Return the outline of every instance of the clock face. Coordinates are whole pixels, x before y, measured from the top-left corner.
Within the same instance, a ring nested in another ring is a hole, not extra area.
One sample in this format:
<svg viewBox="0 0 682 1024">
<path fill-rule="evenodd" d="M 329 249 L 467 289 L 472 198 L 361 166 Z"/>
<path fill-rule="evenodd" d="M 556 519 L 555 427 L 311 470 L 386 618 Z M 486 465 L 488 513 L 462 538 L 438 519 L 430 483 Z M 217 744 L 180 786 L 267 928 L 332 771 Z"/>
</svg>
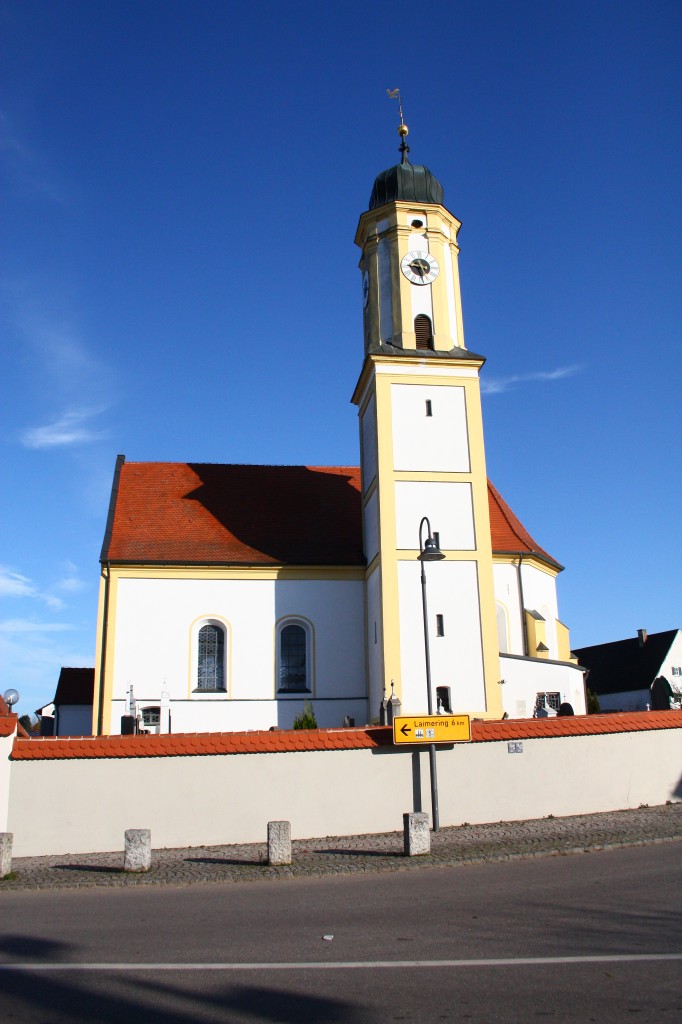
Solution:
<svg viewBox="0 0 682 1024">
<path fill-rule="evenodd" d="M 367 307 L 368 303 L 369 293 L 369 273 L 365 270 L 362 274 L 362 283 L 363 303 L 363 307 Z"/>
<path fill-rule="evenodd" d="M 439 266 L 435 258 L 427 252 L 417 251 L 407 252 L 401 261 L 401 271 L 413 284 L 424 285 L 432 283 L 439 274 Z"/>
</svg>

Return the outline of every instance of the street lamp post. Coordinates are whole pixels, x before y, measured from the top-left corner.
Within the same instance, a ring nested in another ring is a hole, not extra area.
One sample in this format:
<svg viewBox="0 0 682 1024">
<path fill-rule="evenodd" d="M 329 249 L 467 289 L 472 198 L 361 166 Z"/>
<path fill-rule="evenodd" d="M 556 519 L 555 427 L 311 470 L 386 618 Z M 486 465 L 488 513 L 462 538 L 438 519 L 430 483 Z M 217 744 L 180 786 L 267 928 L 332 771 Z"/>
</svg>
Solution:
<svg viewBox="0 0 682 1024">
<path fill-rule="evenodd" d="M 431 676 L 428 620 L 425 563 L 429 561 L 438 561 L 446 558 L 432 534 L 430 520 L 426 516 L 421 519 L 419 530 L 419 559 L 421 563 L 421 578 L 426 676 L 428 715 L 433 716 L 433 706 Z M 431 743 L 429 747 L 429 755 L 433 832 L 439 831 L 438 791 L 437 786 L 436 761 L 436 751 L 435 744 Z M 426 523 L 428 530 L 428 536 L 423 543 L 423 528 Z"/>
</svg>

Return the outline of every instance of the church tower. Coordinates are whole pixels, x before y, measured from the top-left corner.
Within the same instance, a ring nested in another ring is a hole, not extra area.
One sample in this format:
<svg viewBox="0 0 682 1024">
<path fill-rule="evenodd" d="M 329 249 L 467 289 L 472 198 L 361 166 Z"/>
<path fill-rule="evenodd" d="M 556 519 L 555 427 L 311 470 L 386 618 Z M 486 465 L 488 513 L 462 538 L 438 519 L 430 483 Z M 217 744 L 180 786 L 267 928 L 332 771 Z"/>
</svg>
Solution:
<svg viewBox="0 0 682 1024">
<path fill-rule="evenodd" d="M 405 714 L 426 713 L 427 702 L 420 572 L 420 525 L 427 516 L 435 541 L 445 557 L 427 566 L 432 708 L 490 718 L 502 716 L 498 638 L 496 626 L 491 540 L 479 376 L 485 358 L 465 349 L 460 292 L 457 235 L 462 224 L 445 208 L 442 186 L 427 168 L 408 162 L 407 129 L 400 118 L 401 162 L 376 177 L 367 212 L 361 216 L 355 240 L 361 251 L 365 360 L 353 397 L 360 419 L 364 545 L 366 558 L 366 603 L 370 720 L 376 720 L 382 698 L 390 694 L 393 683 Z"/>
</svg>

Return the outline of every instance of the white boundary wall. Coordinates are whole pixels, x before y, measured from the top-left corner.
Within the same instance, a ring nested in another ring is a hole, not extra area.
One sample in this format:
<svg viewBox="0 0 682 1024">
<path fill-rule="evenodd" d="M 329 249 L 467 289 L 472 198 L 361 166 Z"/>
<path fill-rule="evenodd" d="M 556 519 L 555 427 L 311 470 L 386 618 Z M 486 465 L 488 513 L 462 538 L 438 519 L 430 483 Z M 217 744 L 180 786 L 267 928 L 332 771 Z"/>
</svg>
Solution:
<svg viewBox="0 0 682 1024">
<path fill-rule="evenodd" d="M 14 832 L 14 856 L 24 856 L 121 850 L 126 828 L 150 828 L 155 849 L 265 841 L 268 820 L 290 820 L 293 838 L 348 835 L 401 830 L 404 811 L 430 811 L 428 753 L 388 747 L 375 749 L 159 757 L 23 760 L 4 762 L 0 771 L 11 768 L 7 831 Z M 569 815 L 660 804 L 682 797 L 682 728 L 650 731 L 520 740 L 522 753 L 510 753 L 507 741 L 476 742 L 438 750 L 437 759 L 441 824 L 448 825 Z"/>
</svg>

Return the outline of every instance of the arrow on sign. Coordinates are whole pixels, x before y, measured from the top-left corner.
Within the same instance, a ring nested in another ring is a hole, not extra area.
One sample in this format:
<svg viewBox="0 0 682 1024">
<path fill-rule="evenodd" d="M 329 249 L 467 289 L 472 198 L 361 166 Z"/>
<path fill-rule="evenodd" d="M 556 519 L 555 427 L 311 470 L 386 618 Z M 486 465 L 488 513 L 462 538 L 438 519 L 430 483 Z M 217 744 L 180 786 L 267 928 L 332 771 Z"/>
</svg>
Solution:
<svg viewBox="0 0 682 1024">
<path fill-rule="evenodd" d="M 412 730 L 406 725 L 408 724 L 404 724 L 400 730 L 400 732 L 404 735 L 408 735 Z"/>
</svg>

